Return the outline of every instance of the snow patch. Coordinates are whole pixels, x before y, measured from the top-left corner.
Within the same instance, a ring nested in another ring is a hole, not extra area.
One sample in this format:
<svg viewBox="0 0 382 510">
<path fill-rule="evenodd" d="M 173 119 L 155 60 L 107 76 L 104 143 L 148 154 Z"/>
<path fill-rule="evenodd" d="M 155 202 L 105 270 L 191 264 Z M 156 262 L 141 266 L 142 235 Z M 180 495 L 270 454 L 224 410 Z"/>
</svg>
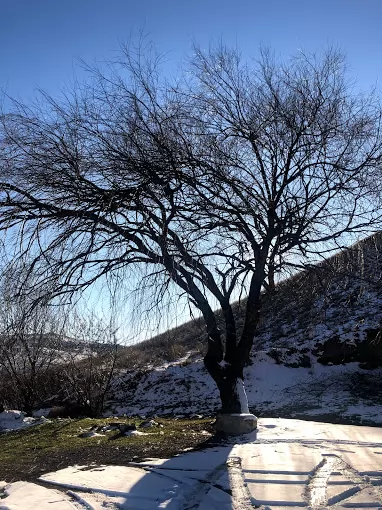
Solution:
<svg viewBox="0 0 382 510">
<path fill-rule="evenodd" d="M 51 421 L 42 416 L 39 418 L 30 417 L 26 417 L 24 412 L 16 410 L 6 410 L 0 413 L 0 432 L 9 432 L 14 430 L 18 430 L 35 425 L 39 425 Z"/>
<path fill-rule="evenodd" d="M 147 434 L 141 431 L 135 430 L 130 430 L 124 433 L 125 436 L 138 436 L 147 435 Z"/>
</svg>

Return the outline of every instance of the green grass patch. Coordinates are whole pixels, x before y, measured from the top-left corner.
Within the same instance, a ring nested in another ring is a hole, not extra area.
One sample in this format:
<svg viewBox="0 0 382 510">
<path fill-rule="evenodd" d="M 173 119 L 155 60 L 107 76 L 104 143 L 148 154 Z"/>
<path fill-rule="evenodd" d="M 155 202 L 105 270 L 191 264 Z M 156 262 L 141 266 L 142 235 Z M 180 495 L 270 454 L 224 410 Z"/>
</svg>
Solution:
<svg viewBox="0 0 382 510">
<path fill-rule="evenodd" d="M 168 458 L 186 449 L 198 447 L 213 435 L 212 419 L 188 420 L 161 419 L 155 420 L 163 426 L 140 430 L 146 435 L 123 436 L 119 431 L 111 431 L 92 437 L 85 438 L 79 437 L 81 433 L 88 431 L 94 425 L 105 425 L 113 422 L 140 425 L 143 419 L 120 418 L 96 419 L 84 418 L 86 419 L 57 419 L 45 424 L 17 431 L 0 434 L 0 479 L 10 482 L 16 480 L 33 480 L 45 472 L 53 471 L 70 465 L 109 464 L 125 464 L 132 461 L 139 461 L 151 457 Z"/>
</svg>

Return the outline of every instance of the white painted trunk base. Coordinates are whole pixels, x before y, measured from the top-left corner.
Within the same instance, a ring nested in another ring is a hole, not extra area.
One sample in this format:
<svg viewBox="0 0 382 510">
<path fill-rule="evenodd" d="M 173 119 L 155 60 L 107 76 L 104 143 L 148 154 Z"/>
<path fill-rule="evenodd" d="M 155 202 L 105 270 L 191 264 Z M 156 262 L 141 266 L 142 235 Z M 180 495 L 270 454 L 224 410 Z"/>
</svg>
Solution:
<svg viewBox="0 0 382 510">
<path fill-rule="evenodd" d="M 236 384 L 236 390 L 240 404 L 241 408 L 241 413 L 249 414 L 248 401 L 248 399 L 246 393 L 243 379 L 239 378 L 238 377 Z"/>
</svg>

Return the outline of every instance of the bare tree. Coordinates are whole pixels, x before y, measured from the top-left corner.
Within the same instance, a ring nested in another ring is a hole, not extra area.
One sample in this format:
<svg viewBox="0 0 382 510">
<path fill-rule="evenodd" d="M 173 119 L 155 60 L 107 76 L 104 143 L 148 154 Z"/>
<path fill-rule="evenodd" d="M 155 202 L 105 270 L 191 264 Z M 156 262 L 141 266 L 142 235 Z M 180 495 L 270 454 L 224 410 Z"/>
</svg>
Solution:
<svg viewBox="0 0 382 510">
<path fill-rule="evenodd" d="M 63 400 L 77 406 L 84 410 L 88 416 L 99 416 L 103 410 L 106 396 L 116 369 L 118 350 L 118 346 L 115 335 L 109 324 L 92 313 L 80 316 L 78 313 L 74 312 L 66 323 L 65 332 L 68 338 L 72 338 L 76 349 L 68 350 L 60 368 L 62 373 L 62 384 L 61 393 Z"/>
<path fill-rule="evenodd" d="M 31 268 L 43 286 L 48 279 L 51 296 L 81 291 L 108 274 L 127 271 L 140 265 L 156 281 L 158 296 L 177 287 L 201 313 L 206 324 L 208 343 L 205 365 L 220 390 L 223 413 L 249 412 L 243 387 L 243 371 L 252 346 L 259 315 L 262 289 L 272 288 L 283 270 L 346 243 L 352 233 L 370 232 L 380 219 L 380 211 L 369 186 L 382 158 L 381 108 L 377 97 L 353 94 L 347 82 L 343 57 L 333 50 L 320 57 L 301 54 L 285 64 L 264 51 L 252 67 L 241 62 L 238 53 L 221 47 L 206 54 L 196 49 L 183 81 L 171 85 L 161 76 L 156 58 L 145 59 L 147 53 L 125 50 L 121 61 L 114 64 L 106 74 L 93 69 L 94 81 L 58 102 L 45 95 L 44 109 L 18 105 L 13 113 L 4 115 L 1 135 L 0 228 L 14 237 L 20 254 L 34 258 Z M 246 295 L 246 311 L 243 332 L 239 338 L 231 304 L 242 290 Z M 224 338 L 218 326 L 217 314 L 224 316 Z"/>
<path fill-rule="evenodd" d="M 10 405 L 30 412 L 54 391 L 51 376 L 54 371 L 57 376 L 62 345 L 63 321 L 62 310 L 53 309 L 43 304 L 31 308 L 32 300 L 24 297 L 18 297 L 13 293 L 15 277 L 5 273 L 2 280 L 0 303 L 0 398 L 3 405 Z"/>
</svg>

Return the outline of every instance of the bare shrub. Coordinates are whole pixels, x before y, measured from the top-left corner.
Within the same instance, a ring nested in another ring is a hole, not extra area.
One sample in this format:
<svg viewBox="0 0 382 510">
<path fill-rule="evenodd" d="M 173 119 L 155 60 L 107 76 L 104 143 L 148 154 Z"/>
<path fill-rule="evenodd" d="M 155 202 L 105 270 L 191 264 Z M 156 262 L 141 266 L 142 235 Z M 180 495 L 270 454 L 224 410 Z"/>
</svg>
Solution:
<svg viewBox="0 0 382 510">
<path fill-rule="evenodd" d="M 63 381 L 63 387 L 61 392 L 63 401 L 81 406 L 88 416 L 95 416 L 100 414 L 103 410 L 106 395 L 116 369 L 118 354 L 118 346 L 115 335 L 111 329 L 110 324 L 92 314 L 80 317 L 78 313 L 73 315 L 67 323 L 66 330 L 68 336 L 74 339 L 77 348 L 69 350 L 65 357 L 65 361 L 62 365 Z"/>
<path fill-rule="evenodd" d="M 14 407 L 29 411 L 50 395 L 53 388 L 49 383 L 51 372 L 56 370 L 58 366 L 62 344 L 62 338 L 63 318 L 60 311 L 42 304 L 30 309 L 30 301 L 26 298 L 14 296 L 10 293 L 10 287 L 3 285 L 0 303 L 0 402 L 9 407 Z"/>
</svg>

